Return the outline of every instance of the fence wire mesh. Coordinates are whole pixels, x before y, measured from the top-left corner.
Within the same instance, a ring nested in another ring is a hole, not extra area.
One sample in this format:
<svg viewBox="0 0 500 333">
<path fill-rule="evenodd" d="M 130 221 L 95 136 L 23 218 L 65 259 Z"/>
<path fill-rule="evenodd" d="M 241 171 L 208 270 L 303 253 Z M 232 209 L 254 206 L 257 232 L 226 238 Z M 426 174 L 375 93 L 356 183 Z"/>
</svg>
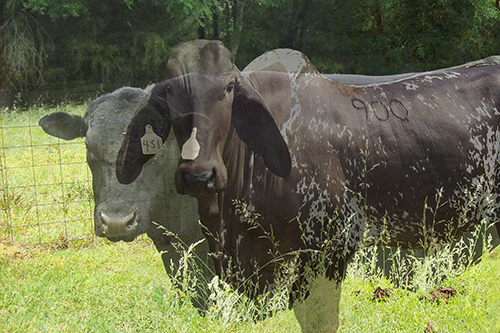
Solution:
<svg viewBox="0 0 500 333">
<path fill-rule="evenodd" d="M 94 203 L 91 172 L 86 161 L 85 138 L 78 138 L 70 141 L 62 140 L 46 134 L 37 123 L 45 115 L 56 112 L 63 112 L 84 116 L 87 105 L 63 104 L 56 107 L 33 107 L 28 109 L 6 108 L 0 110 L 0 242 L 27 244 L 45 244 L 60 240 L 87 239 L 95 239 L 93 218 L 94 212 Z M 164 178 L 155 180 L 155 184 L 163 190 L 168 198 L 156 215 L 158 219 L 168 221 L 180 235 L 198 234 L 202 237 L 197 224 L 198 219 L 196 199 L 176 194 L 173 173 L 177 166 L 179 154 L 175 139 L 171 135 L 165 144 L 165 171 Z"/>
<path fill-rule="evenodd" d="M 0 239 L 5 242 L 22 243 L 48 243 L 60 238 L 86 238 L 92 235 L 92 217 L 93 203 L 90 171 L 86 163 L 84 139 L 64 141 L 45 134 L 38 125 L 38 121 L 43 115 L 55 111 L 41 108 L 24 110 L 10 109 L 0 109 L 0 181 L 1 185 L 0 214 Z M 86 106 L 82 105 L 72 109 L 83 115 Z"/>
</svg>

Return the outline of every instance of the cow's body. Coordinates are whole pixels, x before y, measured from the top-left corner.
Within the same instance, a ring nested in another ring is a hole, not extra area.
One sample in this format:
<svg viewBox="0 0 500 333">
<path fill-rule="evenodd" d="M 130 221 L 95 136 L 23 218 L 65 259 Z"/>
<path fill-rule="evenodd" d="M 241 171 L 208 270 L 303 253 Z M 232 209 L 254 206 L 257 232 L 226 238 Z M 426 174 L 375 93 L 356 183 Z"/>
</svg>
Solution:
<svg viewBox="0 0 500 333">
<path fill-rule="evenodd" d="M 491 56 L 487 58 L 444 69 L 436 70 L 432 72 L 414 73 L 407 73 L 392 75 L 374 76 L 347 74 L 323 74 L 324 77 L 339 83 L 352 86 L 369 88 L 384 84 L 388 87 L 402 82 L 401 81 L 438 74 L 442 75 L 446 72 L 471 68 L 498 65 L 500 64 L 500 56 Z M 270 71 L 292 73 L 313 73 L 320 74 L 317 70 L 301 52 L 289 49 L 277 49 L 265 53 L 252 61 L 243 71 Z M 474 253 L 470 253 L 470 249 L 467 250 L 460 256 L 470 258 L 472 263 L 480 259 L 483 253 L 483 245 L 487 238 L 482 241 L 479 239 L 479 246 L 474 248 Z M 491 246 L 497 246 L 500 242 L 496 228 L 489 227 L 486 231 L 485 237 L 490 237 L 492 238 Z M 364 244 L 369 245 L 375 243 L 385 245 L 384 237 L 377 239 L 365 240 Z M 472 233 L 468 233 L 464 235 L 466 242 L 473 243 L 478 242 L 477 237 L 472 235 Z M 388 269 L 391 265 L 386 263 L 392 262 L 390 258 L 379 258 L 382 267 Z M 412 249 L 410 252 L 415 255 L 423 255 L 425 251 Z M 356 101 L 357 106 L 362 110 L 371 106 L 364 105 Z M 427 246 L 434 241 L 427 239 Z M 427 248 L 426 250 L 434 251 L 437 248 Z M 392 251 L 396 251 L 397 247 L 392 247 Z M 496 226 L 500 230 L 500 222 Z M 460 237 L 456 242 L 464 240 Z M 402 253 L 407 253 L 403 249 Z M 385 274 L 389 274 L 387 270 Z"/>
<path fill-rule="evenodd" d="M 365 235 L 365 241 L 419 250 L 431 240 L 447 241 L 480 223 L 482 218 L 499 216 L 499 122 L 498 66 L 465 72 L 447 73 L 437 76 L 426 75 L 396 84 L 362 88 L 342 87 L 319 76 L 299 75 L 293 85 L 287 85 L 288 75 L 275 73 L 255 73 L 252 82 L 267 102 L 288 145 L 292 160 L 292 173 L 283 179 L 268 170 L 258 156 L 254 158 L 249 148 L 240 141 L 235 131 L 229 138 L 223 158 L 228 172 L 228 186 L 224 194 L 219 194 L 219 207 L 223 226 L 212 223 L 211 215 L 200 209 L 201 220 L 215 235 L 224 229 L 223 250 L 233 260 L 238 259 L 246 270 L 247 277 L 254 273 L 250 267 L 265 267 L 259 274 L 270 281 L 274 266 L 265 264 L 273 258 L 267 252 L 272 245 L 268 239 L 262 238 L 258 229 L 247 230 L 250 226 L 240 222 L 232 200 L 237 199 L 247 203 L 261 216 L 258 221 L 269 232 L 272 226 L 282 254 L 303 249 L 317 249 L 325 239 L 323 233 L 325 220 L 334 219 L 336 229 L 341 235 L 337 249 L 345 255 L 339 256 L 341 266 Z M 200 207 L 206 207 L 213 197 L 198 199 Z M 478 202 L 470 203 L 475 185 L 480 188 L 473 194 Z M 280 81 L 284 88 L 276 93 L 276 81 Z M 472 209 L 463 216 L 457 207 Z M 492 212 L 487 196 L 496 206 Z"/>
<path fill-rule="evenodd" d="M 177 192 L 198 197 L 198 209 L 215 259 L 217 272 L 241 286 L 241 281 L 252 280 L 259 286 L 258 293 L 271 289 L 275 281 L 275 269 L 286 259 L 301 258 L 297 265 L 299 276 L 307 279 L 308 265 L 339 284 L 343 276 L 346 262 L 361 242 L 383 244 L 416 249 L 452 239 L 477 225 L 485 218 L 493 224 L 500 215 L 500 179 L 498 166 L 500 158 L 499 106 L 500 102 L 500 65 L 426 73 L 391 83 L 359 87 L 340 84 L 315 73 L 254 72 L 240 74 L 236 72 L 218 75 L 188 74 L 157 85 L 146 107 L 139 110 L 128 129 L 117 163 L 119 181 L 130 182 L 145 161 L 138 151 L 137 141 L 143 134 L 144 124 L 151 124 L 156 132 L 166 138 L 172 125 L 181 148 L 186 143 L 193 128 L 197 128 L 201 152 L 192 159 L 181 159 L 176 175 Z M 257 225 L 247 222 L 248 215 L 237 209 L 234 199 L 247 205 L 247 211 L 258 213 Z"/>
</svg>

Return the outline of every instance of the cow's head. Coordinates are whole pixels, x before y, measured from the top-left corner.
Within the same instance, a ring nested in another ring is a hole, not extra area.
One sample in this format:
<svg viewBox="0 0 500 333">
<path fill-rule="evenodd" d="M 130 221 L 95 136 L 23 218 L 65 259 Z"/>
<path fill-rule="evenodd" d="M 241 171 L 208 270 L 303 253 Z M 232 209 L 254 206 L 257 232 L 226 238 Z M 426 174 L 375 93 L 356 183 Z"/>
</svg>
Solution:
<svg viewBox="0 0 500 333">
<path fill-rule="evenodd" d="M 160 232 L 152 221 L 162 224 L 167 223 L 166 212 L 166 199 L 165 167 L 166 163 L 165 154 L 154 159 L 153 163 L 148 163 L 140 177 L 136 174 L 134 183 L 127 185 L 120 184 L 116 179 L 115 166 L 116 159 L 126 128 L 135 112 L 142 105 L 148 108 L 162 108 L 161 104 L 155 104 L 155 97 L 149 99 L 150 90 L 123 88 L 112 93 L 104 95 L 89 103 L 86 116 L 82 117 L 59 112 L 47 116 L 40 120 L 40 125 L 50 135 L 69 140 L 79 137 L 86 137 L 87 153 L 87 160 L 92 172 L 95 207 L 95 231 L 98 236 L 105 237 L 113 241 L 131 241 L 139 235 L 147 231 L 150 236 Z M 180 44 L 171 51 L 163 77 L 170 78 L 191 72 L 220 73 L 235 70 L 233 55 L 219 41 L 195 40 Z M 198 230 L 189 226 L 163 225 L 181 236 L 186 243 L 199 240 L 199 235 L 190 235 L 190 230 Z M 169 126 L 160 131 L 157 126 L 162 126 L 163 118 L 154 123 L 155 132 L 162 133 L 163 141 L 168 135 Z M 158 87 L 152 96 L 158 96 Z M 145 101 L 150 101 L 146 106 Z M 148 159 L 154 156 L 150 154 Z"/>
<path fill-rule="evenodd" d="M 228 49 L 224 47 L 220 41 L 210 40 L 204 40 L 200 39 L 181 43 L 175 48 L 171 52 L 167 61 L 166 67 L 159 81 L 163 81 L 172 78 L 189 73 L 195 73 L 216 74 L 229 72 L 237 69 L 234 63 L 234 57 Z"/>
<path fill-rule="evenodd" d="M 232 128 L 249 148 L 262 157 L 265 164 L 276 175 L 286 177 L 291 171 L 291 161 L 287 146 L 263 98 L 239 72 L 234 71 L 215 75 L 194 73 L 186 74 L 160 83 L 155 86 L 148 101 L 137 112 L 129 126 L 117 162 L 117 177 L 120 182 L 130 183 L 140 174 L 142 166 L 152 156 L 142 154 L 141 138 L 145 133 L 146 126 L 151 125 L 155 133 L 165 140 L 172 127 L 182 153 L 175 179 L 177 191 L 182 194 L 188 194 L 193 196 L 212 195 L 224 190 L 227 184 L 227 171 L 222 158 L 228 136 Z"/>
<path fill-rule="evenodd" d="M 151 226 L 151 220 L 155 219 L 160 222 L 159 216 L 151 216 L 152 212 L 159 213 L 158 207 L 165 204 L 164 171 L 164 162 L 161 156 L 148 166 L 143 175 L 133 184 L 127 186 L 119 183 L 115 175 L 115 162 L 121 143 L 124 130 L 134 114 L 135 110 L 147 94 L 143 89 L 131 88 L 126 87 L 119 89 L 112 93 L 103 95 L 89 103 L 85 117 L 59 112 L 48 115 L 42 118 L 39 123 L 46 132 L 53 136 L 69 140 L 79 137 L 85 137 L 88 164 L 92 173 L 92 182 L 95 206 L 94 211 L 94 224 L 96 235 L 115 241 L 131 241 L 144 232 Z"/>
</svg>

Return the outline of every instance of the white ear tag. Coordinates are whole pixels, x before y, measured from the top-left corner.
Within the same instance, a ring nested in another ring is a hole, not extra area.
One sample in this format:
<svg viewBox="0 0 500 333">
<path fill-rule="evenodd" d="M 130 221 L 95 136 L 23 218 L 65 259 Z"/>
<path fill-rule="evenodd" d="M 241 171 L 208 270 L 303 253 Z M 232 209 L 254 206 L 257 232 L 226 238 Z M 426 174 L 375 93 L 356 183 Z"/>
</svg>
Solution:
<svg viewBox="0 0 500 333">
<path fill-rule="evenodd" d="M 142 153 L 145 155 L 152 155 L 157 154 L 163 152 L 162 144 L 162 140 L 160 136 L 156 135 L 153 130 L 151 125 L 147 124 L 145 128 L 146 133 L 142 138 L 141 136 L 141 141 Z"/>
<path fill-rule="evenodd" d="M 197 129 L 198 128 L 194 127 L 191 134 L 190 138 L 186 141 L 182 148 L 181 157 L 185 160 L 193 160 L 197 158 L 199 154 L 200 148 L 199 142 L 196 140 Z"/>
</svg>

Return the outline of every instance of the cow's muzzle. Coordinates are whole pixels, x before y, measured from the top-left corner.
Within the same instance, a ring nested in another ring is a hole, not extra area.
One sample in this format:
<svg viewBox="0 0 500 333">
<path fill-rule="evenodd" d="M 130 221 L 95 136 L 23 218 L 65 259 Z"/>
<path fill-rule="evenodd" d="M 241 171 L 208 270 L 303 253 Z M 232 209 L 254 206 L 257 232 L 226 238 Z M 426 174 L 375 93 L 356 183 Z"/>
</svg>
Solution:
<svg viewBox="0 0 500 333">
<path fill-rule="evenodd" d="M 98 215 L 98 220 L 95 222 L 100 224 L 96 227 L 96 232 L 98 236 L 105 237 L 114 242 L 122 240 L 127 242 L 131 242 L 136 238 L 138 226 L 137 215 L 135 212 L 123 217 L 117 216 L 111 216 L 101 212 Z M 101 230 L 99 233 L 97 229 Z"/>
<path fill-rule="evenodd" d="M 191 163 L 185 163 L 180 165 L 176 172 L 175 181 L 177 192 L 181 194 L 187 194 L 196 197 L 203 195 L 210 196 L 220 192 L 224 190 L 226 185 L 227 173 L 224 167 L 214 165 L 206 168 L 201 168 Z"/>
</svg>

